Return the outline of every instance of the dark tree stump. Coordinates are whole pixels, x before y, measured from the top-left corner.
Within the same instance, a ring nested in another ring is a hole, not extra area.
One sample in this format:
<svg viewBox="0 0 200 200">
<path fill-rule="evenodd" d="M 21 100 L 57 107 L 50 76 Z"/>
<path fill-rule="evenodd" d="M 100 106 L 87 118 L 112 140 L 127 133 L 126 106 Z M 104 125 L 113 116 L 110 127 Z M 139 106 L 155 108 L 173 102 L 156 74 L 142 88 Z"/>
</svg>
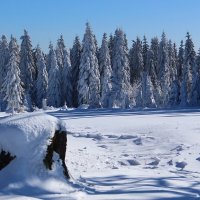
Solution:
<svg viewBox="0 0 200 200">
<path fill-rule="evenodd" d="M 63 168 L 63 172 L 66 178 L 68 179 L 70 178 L 69 173 L 67 167 L 65 163 L 66 150 L 67 140 L 67 133 L 66 131 L 56 130 L 54 136 L 51 140 L 50 145 L 48 145 L 47 149 L 47 153 L 43 161 L 47 169 L 52 170 L 52 165 L 54 161 L 53 160 L 53 152 L 57 152 L 55 153 L 59 154 L 59 158 L 61 159 Z"/>
<path fill-rule="evenodd" d="M 0 170 L 1 170 L 9 164 L 12 160 L 16 158 L 16 156 L 12 156 L 10 153 L 3 150 L 1 150 L 0 155 Z"/>
</svg>

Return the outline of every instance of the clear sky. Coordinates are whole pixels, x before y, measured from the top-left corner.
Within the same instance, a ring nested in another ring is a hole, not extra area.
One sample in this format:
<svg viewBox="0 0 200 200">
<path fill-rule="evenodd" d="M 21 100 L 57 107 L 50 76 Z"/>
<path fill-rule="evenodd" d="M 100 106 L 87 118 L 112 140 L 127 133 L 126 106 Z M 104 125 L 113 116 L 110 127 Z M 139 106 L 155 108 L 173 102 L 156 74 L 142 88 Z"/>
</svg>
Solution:
<svg viewBox="0 0 200 200">
<path fill-rule="evenodd" d="M 9 37 L 12 33 L 18 40 L 22 34 L 24 29 L 27 29 L 32 39 L 33 46 L 35 46 L 39 43 L 44 50 L 47 51 L 50 40 L 55 44 L 56 41 L 60 34 L 63 34 L 67 46 L 71 47 L 74 38 L 77 34 L 82 39 L 85 28 L 85 23 L 88 21 L 91 25 L 93 30 L 100 44 L 103 32 L 110 34 L 114 32 L 117 27 L 123 28 L 127 35 L 130 46 L 132 41 L 138 36 L 143 37 L 144 33 L 148 40 L 154 36 L 160 37 L 162 31 L 165 31 L 168 37 L 179 44 L 181 39 L 185 39 L 186 32 L 189 31 L 191 34 L 197 50 L 200 46 L 200 0 L 0 0 L 0 35 L 4 34 Z"/>
</svg>

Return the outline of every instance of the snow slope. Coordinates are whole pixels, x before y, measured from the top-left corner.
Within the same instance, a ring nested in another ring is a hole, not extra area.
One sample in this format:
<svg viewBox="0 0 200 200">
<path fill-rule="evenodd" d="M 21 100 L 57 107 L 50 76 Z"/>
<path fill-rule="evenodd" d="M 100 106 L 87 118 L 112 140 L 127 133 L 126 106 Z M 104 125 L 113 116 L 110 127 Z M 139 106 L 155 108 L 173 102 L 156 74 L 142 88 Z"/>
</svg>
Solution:
<svg viewBox="0 0 200 200">
<path fill-rule="evenodd" d="M 82 190 L 86 193 L 85 199 L 89 199 L 93 200 L 98 199 L 118 199 L 122 200 L 129 199 L 135 200 L 144 199 L 183 199 L 187 200 L 192 199 L 200 199 L 200 110 L 168 110 L 164 111 L 148 110 L 141 111 L 121 110 L 117 109 L 111 110 L 80 110 L 50 112 L 50 114 L 65 121 L 67 129 L 72 133 L 68 137 L 68 155 L 67 164 L 72 175 L 82 186 Z"/>
<path fill-rule="evenodd" d="M 54 134 L 60 124 L 59 120 L 54 117 L 48 115 L 41 112 L 37 112 L 35 113 L 29 113 L 5 117 L 0 120 L 0 149 L 9 152 L 17 157 L 8 165 L 0 171 L 0 199 L 60 199 L 68 197 L 74 200 L 75 190 L 72 186 L 70 186 L 64 177 L 62 168 L 60 163 L 54 162 L 52 171 L 47 170 L 43 164 L 43 160 L 46 154 L 47 146 Z M 54 160 L 57 160 L 58 155 L 53 155 L 55 156 Z M 73 191 L 74 194 L 70 195 Z"/>
</svg>

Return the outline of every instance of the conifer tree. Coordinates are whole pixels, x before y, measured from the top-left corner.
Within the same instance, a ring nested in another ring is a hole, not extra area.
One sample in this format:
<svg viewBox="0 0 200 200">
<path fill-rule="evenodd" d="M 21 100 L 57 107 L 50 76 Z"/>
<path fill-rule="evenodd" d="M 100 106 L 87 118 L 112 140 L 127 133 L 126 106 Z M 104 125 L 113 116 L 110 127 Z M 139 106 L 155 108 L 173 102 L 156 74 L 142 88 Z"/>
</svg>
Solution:
<svg viewBox="0 0 200 200">
<path fill-rule="evenodd" d="M 43 105 L 42 104 L 43 100 L 47 98 L 48 79 L 48 75 L 47 73 L 45 61 L 44 56 L 39 46 L 37 46 L 36 53 L 36 64 L 38 72 L 36 83 L 36 87 L 37 101 L 37 106 L 40 108 L 42 108 Z"/>
<path fill-rule="evenodd" d="M 110 98 L 112 85 L 111 84 L 111 76 L 112 72 L 110 56 L 108 45 L 107 36 L 104 32 L 102 43 L 101 47 L 99 51 L 99 64 L 100 74 L 101 92 L 101 101 L 102 107 L 106 108 L 110 106 Z"/>
<path fill-rule="evenodd" d="M 72 71 L 71 66 L 70 55 L 68 50 L 65 50 L 64 53 L 63 71 L 62 75 L 63 77 L 63 90 L 62 95 L 64 98 L 64 103 L 68 104 L 67 105 L 67 106 L 72 107 L 72 73 L 71 75 Z"/>
<path fill-rule="evenodd" d="M 129 106 L 133 106 L 135 103 L 133 97 L 133 93 L 132 88 L 130 84 L 130 70 L 128 58 L 128 54 L 127 49 L 126 42 L 123 31 L 121 29 L 117 29 L 115 32 L 114 42 L 113 49 L 113 62 L 112 87 L 112 95 L 111 93 L 112 101 L 112 106 L 115 107 L 128 108 Z"/>
<path fill-rule="evenodd" d="M 61 94 L 60 77 L 59 66 L 58 66 L 55 52 L 52 45 L 50 46 L 51 58 L 51 63 L 49 73 L 48 85 L 47 96 L 47 104 L 50 106 L 56 107 L 60 107 L 61 105 Z"/>
<path fill-rule="evenodd" d="M 0 46 L 0 111 L 4 111 L 6 108 L 6 103 L 3 99 L 5 98 L 5 94 L 3 90 L 1 90 L 3 82 L 4 82 L 5 77 L 7 74 L 7 66 L 9 59 L 9 49 L 7 39 L 5 35 L 3 35 L 1 39 Z"/>
<path fill-rule="evenodd" d="M 31 41 L 27 31 L 25 30 L 24 29 L 24 34 L 25 35 L 21 36 L 22 44 L 21 42 L 20 57 L 20 65 L 19 63 L 21 74 L 21 78 L 25 92 L 25 101 L 27 101 L 28 110 L 32 109 L 32 106 L 36 98 L 35 97 L 35 92 L 34 88 L 36 77 L 36 67 L 34 61 L 32 47 Z"/>
<path fill-rule="evenodd" d="M 60 72 L 62 72 L 64 63 L 64 57 L 65 45 L 64 40 L 62 34 L 58 40 L 57 39 L 57 44 L 55 52 L 56 52 L 57 62 L 60 69 Z"/>
<path fill-rule="evenodd" d="M 86 30 L 84 36 L 82 47 L 82 51 L 80 65 L 80 70 L 79 77 L 78 86 L 79 98 L 78 96 L 79 105 L 84 104 L 88 104 L 92 107 L 99 107 L 100 105 L 100 79 L 99 68 L 96 49 L 95 39 L 89 24 L 87 22 L 86 26 Z"/>
<path fill-rule="evenodd" d="M 19 60 L 19 52 L 17 43 L 15 38 L 11 37 L 11 40 L 9 46 L 9 59 L 7 73 L 5 79 L 3 83 L 3 91 L 4 91 L 6 95 L 5 94 L 4 100 L 7 101 L 7 110 L 12 111 L 12 113 L 13 115 L 16 110 L 17 112 L 21 110 L 22 102 L 23 90 L 21 81 L 20 77 Z"/>
<path fill-rule="evenodd" d="M 181 43 L 179 48 L 178 57 L 177 72 L 177 76 L 180 84 L 182 81 L 182 75 L 184 60 L 184 47 L 183 40 L 181 40 Z"/>
<path fill-rule="evenodd" d="M 79 71 L 80 61 L 81 57 L 81 53 L 82 49 L 80 41 L 78 36 L 76 36 L 74 42 L 73 46 L 70 52 L 71 67 L 72 73 L 71 71 L 72 77 L 72 102 L 74 107 L 77 107 L 78 105 L 78 87 Z"/>
<path fill-rule="evenodd" d="M 194 90 L 196 82 L 196 71 L 195 56 L 194 45 L 192 41 L 191 37 L 189 33 L 187 33 L 186 38 L 184 53 L 184 60 L 182 77 L 181 90 L 181 101 L 180 105 L 182 106 L 186 106 L 194 101 L 195 101 L 195 98 L 193 93 L 192 95 L 192 90 Z"/>
<path fill-rule="evenodd" d="M 147 72 L 149 75 L 149 70 L 147 65 L 148 59 L 148 55 L 149 47 L 146 37 L 144 36 L 142 43 L 142 49 L 143 63 L 143 70 Z"/>
<path fill-rule="evenodd" d="M 144 64 L 143 59 L 143 53 L 142 44 L 141 40 L 137 37 L 136 41 L 133 41 L 133 44 L 129 54 L 130 64 L 130 81 L 132 85 L 135 83 L 141 82 L 142 73 Z"/>
<path fill-rule="evenodd" d="M 163 32 L 159 48 L 159 54 L 158 61 L 159 71 L 158 78 L 160 83 L 161 91 L 161 98 L 162 96 L 161 102 L 162 106 L 166 106 L 168 104 L 169 96 L 170 78 L 169 60 L 168 44 L 165 33 Z"/>
</svg>

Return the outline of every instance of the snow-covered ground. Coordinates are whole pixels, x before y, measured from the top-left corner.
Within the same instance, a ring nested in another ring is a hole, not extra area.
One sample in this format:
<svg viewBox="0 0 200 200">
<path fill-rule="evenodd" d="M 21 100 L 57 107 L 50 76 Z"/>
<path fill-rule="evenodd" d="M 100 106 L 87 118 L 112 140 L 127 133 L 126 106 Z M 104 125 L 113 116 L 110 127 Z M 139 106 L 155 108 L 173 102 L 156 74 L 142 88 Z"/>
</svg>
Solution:
<svg viewBox="0 0 200 200">
<path fill-rule="evenodd" d="M 64 184 L 63 180 L 58 178 L 53 180 L 44 182 L 44 185 L 31 179 L 32 184 L 38 185 L 38 190 L 32 191 L 30 189 L 26 191 L 0 189 L 0 199 L 26 199 L 28 195 L 36 199 L 72 199 L 95 200 L 130 200 L 171 199 L 169 200 L 180 199 L 188 200 L 193 199 L 200 199 L 200 110 L 196 109 L 190 110 L 152 110 L 136 111 L 115 109 L 111 110 L 100 109 L 100 110 L 77 109 L 66 111 L 51 111 L 46 113 L 64 121 L 62 123 L 70 133 L 68 136 L 67 158 L 66 162 L 72 177 L 72 179 Z M 8 123 L 7 120 L 11 118 L 2 116 L 0 123 Z M 3 169 L 0 173 L 0 185 L 2 185 L 2 177 Z M 49 119 L 49 115 L 40 114 L 43 118 Z M 27 113 L 20 116 L 28 117 Z"/>
</svg>

